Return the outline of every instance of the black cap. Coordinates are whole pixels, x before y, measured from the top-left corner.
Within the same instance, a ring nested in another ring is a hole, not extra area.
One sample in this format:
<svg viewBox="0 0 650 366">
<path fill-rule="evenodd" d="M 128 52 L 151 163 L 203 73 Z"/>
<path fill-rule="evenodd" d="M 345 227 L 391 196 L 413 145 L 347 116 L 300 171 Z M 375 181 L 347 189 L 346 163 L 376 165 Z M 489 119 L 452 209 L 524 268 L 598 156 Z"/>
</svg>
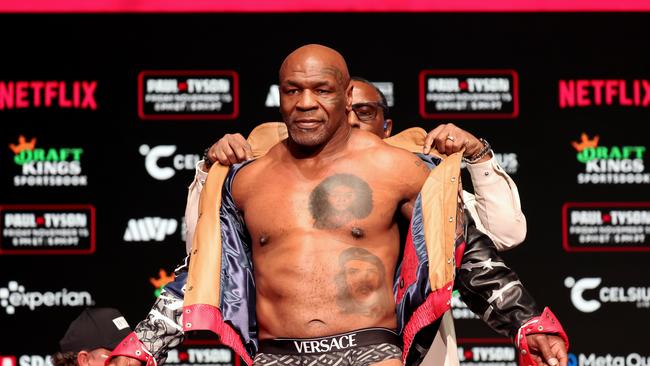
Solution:
<svg viewBox="0 0 650 366">
<path fill-rule="evenodd" d="M 64 336 L 59 343 L 62 352 L 77 352 L 83 350 L 88 351 L 100 348 L 105 348 L 112 351 L 119 343 L 124 338 L 131 333 L 131 328 L 118 310 L 113 308 L 86 308 L 69 326 Z"/>
</svg>

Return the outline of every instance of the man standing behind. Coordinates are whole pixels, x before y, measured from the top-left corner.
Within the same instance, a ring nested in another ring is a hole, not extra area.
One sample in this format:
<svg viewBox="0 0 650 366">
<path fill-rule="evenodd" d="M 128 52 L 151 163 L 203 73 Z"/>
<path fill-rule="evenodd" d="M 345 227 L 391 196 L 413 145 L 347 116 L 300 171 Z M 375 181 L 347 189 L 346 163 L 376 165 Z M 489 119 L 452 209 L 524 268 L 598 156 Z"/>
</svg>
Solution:
<svg viewBox="0 0 650 366">
<path fill-rule="evenodd" d="M 52 362 L 54 366 L 103 366 L 110 353 L 131 331 L 128 323 L 116 308 L 86 308 L 69 326 L 65 334 L 59 343 L 61 351 L 56 353 L 52 356 Z"/>
</svg>

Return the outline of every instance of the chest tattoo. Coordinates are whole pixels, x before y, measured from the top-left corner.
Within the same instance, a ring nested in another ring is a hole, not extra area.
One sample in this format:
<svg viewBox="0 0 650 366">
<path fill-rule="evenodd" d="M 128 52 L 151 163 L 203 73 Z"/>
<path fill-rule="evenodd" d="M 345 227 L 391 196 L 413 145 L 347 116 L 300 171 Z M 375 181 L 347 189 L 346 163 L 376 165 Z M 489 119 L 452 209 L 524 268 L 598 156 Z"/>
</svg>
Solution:
<svg viewBox="0 0 650 366">
<path fill-rule="evenodd" d="M 372 212 L 373 206 L 373 202 L 372 191 L 368 183 L 356 176 L 351 174 L 336 174 L 325 179 L 310 193 L 309 202 L 309 209 L 314 222 L 314 227 L 318 229 L 334 229 L 339 228 L 354 220 L 362 219 L 366 217 Z M 359 233 L 363 236 L 363 231 L 359 229 Z M 354 228 L 351 234 L 355 237 Z"/>
</svg>

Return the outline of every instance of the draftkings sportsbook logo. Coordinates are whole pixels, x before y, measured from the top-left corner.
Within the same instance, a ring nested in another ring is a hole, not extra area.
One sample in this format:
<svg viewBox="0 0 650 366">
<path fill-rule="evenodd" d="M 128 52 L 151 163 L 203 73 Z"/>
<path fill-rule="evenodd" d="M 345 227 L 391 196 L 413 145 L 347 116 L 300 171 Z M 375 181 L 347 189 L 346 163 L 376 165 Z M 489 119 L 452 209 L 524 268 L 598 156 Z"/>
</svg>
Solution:
<svg viewBox="0 0 650 366">
<path fill-rule="evenodd" d="M 620 286 L 602 286 L 603 279 L 599 277 L 589 277 L 578 279 L 571 277 L 567 277 L 564 281 L 565 286 L 570 289 L 570 300 L 577 310 L 586 313 L 591 313 L 600 309 L 604 304 L 613 303 L 626 303 L 635 304 L 637 309 L 646 309 L 650 308 L 650 287 L 646 286 L 630 286 L 626 287 Z"/>
<path fill-rule="evenodd" d="M 645 167 L 644 160 L 646 152 L 646 146 L 637 146 L 623 145 L 605 146 L 599 145 L 600 137 L 597 135 L 590 139 L 586 133 L 582 133 L 580 141 L 574 141 L 571 143 L 573 147 L 577 152 L 576 157 L 579 163 L 584 164 L 584 173 L 579 173 L 577 177 L 578 184 L 650 184 L 650 173 L 645 173 Z"/>
<path fill-rule="evenodd" d="M 7 287 L 0 288 L 0 304 L 7 314 L 11 315 L 15 313 L 17 309 L 23 307 L 28 308 L 31 312 L 40 307 L 78 307 L 95 305 L 90 293 L 85 291 L 69 291 L 65 288 L 58 291 L 39 292 L 35 291 L 26 291 L 25 287 L 21 285 L 16 281 L 10 281 Z"/>
<path fill-rule="evenodd" d="M 81 161 L 84 149 L 80 147 L 37 147 L 37 139 L 34 137 L 28 140 L 22 135 L 19 135 L 17 144 L 10 143 L 9 148 L 13 155 L 13 162 L 19 169 L 19 173 L 14 176 L 13 182 L 15 187 L 24 186 L 86 186 L 88 182 L 87 176 L 82 174 L 82 166 Z"/>
<path fill-rule="evenodd" d="M 420 99 L 420 115 L 424 118 L 432 119 L 449 118 L 467 119 L 472 118 L 515 118 L 519 115 L 518 94 L 518 74 L 512 70 L 421 70 L 420 75 L 419 89 Z"/>
<path fill-rule="evenodd" d="M 237 117 L 239 112 L 239 88 L 237 71 L 228 70 L 191 71 L 179 70 L 175 71 L 141 71 L 138 77 L 138 112 L 141 119 L 233 119 Z"/>
<path fill-rule="evenodd" d="M 151 284 L 155 287 L 154 295 L 157 299 L 159 297 L 163 289 L 168 283 L 173 282 L 175 278 L 175 274 L 172 272 L 170 276 L 165 270 L 161 268 L 159 271 L 158 277 L 150 277 L 149 280 Z"/>
</svg>

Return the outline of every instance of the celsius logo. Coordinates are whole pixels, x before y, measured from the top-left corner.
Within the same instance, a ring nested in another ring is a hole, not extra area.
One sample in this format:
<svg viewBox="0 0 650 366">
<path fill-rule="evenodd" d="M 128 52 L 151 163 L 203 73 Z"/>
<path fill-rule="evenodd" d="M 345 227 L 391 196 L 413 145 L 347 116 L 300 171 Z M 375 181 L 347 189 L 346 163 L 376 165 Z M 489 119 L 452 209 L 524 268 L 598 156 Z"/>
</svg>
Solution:
<svg viewBox="0 0 650 366">
<path fill-rule="evenodd" d="M 581 79 L 579 80 L 560 80 L 558 85 L 559 89 L 559 104 L 560 108 L 581 108 L 593 106 L 612 106 L 635 107 L 647 107 L 650 103 L 650 82 L 647 80 L 595 80 Z"/>
<path fill-rule="evenodd" d="M 578 174 L 577 180 L 579 184 L 650 184 L 650 173 L 645 173 L 644 158 L 646 150 L 646 146 L 634 146 L 630 145 L 616 146 L 599 146 L 600 139 L 598 135 L 591 138 L 585 133 L 581 133 L 581 141 L 574 141 L 570 143 L 577 152 L 576 159 L 581 163 L 585 165 L 585 173 Z"/>
<path fill-rule="evenodd" d="M 564 282 L 566 287 L 571 289 L 571 300 L 575 307 L 582 312 L 589 313 L 598 310 L 601 306 L 600 302 L 596 300 L 585 300 L 582 293 L 587 290 L 596 289 L 602 281 L 601 278 L 584 278 L 577 281 L 572 277 L 567 277 Z"/>
<path fill-rule="evenodd" d="M 157 299 L 159 297 L 163 289 L 168 283 L 173 282 L 175 278 L 175 274 L 172 272 L 170 276 L 164 269 L 160 269 L 159 274 L 157 278 L 153 277 L 148 278 L 150 282 L 155 288 L 154 295 Z"/>
<path fill-rule="evenodd" d="M 173 177 L 178 170 L 194 170 L 196 163 L 200 160 L 200 156 L 195 154 L 175 154 L 177 147 L 174 145 L 161 145 L 150 148 L 148 145 L 144 144 L 139 147 L 139 153 L 145 157 L 145 167 L 150 176 L 158 180 L 167 180 Z M 172 157 L 172 167 L 161 167 L 159 164 L 159 159 Z"/>
<path fill-rule="evenodd" d="M 154 241 L 161 242 L 165 240 L 166 236 L 174 234 L 178 225 L 177 219 L 167 219 L 159 217 L 144 217 L 146 218 L 134 219 L 130 219 L 124 233 L 123 240 L 127 242 L 137 242 Z"/>
<path fill-rule="evenodd" d="M 52 292 L 26 292 L 24 286 L 20 285 L 15 281 L 9 281 L 7 288 L 0 288 L 0 304 L 5 310 L 7 314 L 14 314 L 17 307 L 27 307 L 32 311 L 41 306 L 51 307 L 60 306 L 90 306 L 94 303 L 89 292 L 84 291 L 80 292 L 69 291 L 65 288 L 60 291 Z"/>
<path fill-rule="evenodd" d="M 97 85 L 97 81 L 75 81 L 71 82 L 61 81 L 0 81 L 0 110 L 35 108 L 50 108 L 57 107 L 63 109 L 84 109 L 97 110 L 97 105 L 95 98 L 95 93 Z"/>
<path fill-rule="evenodd" d="M 650 287 L 599 287 L 603 279 L 596 277 L 589 277 L 576 280 L 572 277 L 567 277 L 564 282 L 565 286 L 571 289 L 571 293 L 570 297 L 573 304 L 579 311 L 586 313 L 594 312 L 601 308 L 603 303 L 636 303 L 637 308 L 650 308 Z M 589 290 L 597 290 L 597 299 L 586 299 L 584 293 Z"/>
<path fill-rule="evenodd" d="M 34 137 L 28 140 L 22 134 L 18 138 L 18 144 L 9 143 L 9 148 L 14 155 L 13 160 L 16 165 L 20 167 L 21 173 L 14 176 L 14 186 L 87 186 L 87 176 L 82 175 L 81 157 L 84 151 L 82 147 L 36 148 L 37 139 Z"/>
<path fill-rule="evenodd" d="M 574 353 L 568 353 L 568 366 L 646 366 L 650 365 L 650 356 L 644 356 L 637 353 L 631 353 L 627 355 L 613 355 L 609 354 L 603 355 L 599 355 L 592 353 L 587 354 L 583 353 L 576 354 Z"/>
</svg>

